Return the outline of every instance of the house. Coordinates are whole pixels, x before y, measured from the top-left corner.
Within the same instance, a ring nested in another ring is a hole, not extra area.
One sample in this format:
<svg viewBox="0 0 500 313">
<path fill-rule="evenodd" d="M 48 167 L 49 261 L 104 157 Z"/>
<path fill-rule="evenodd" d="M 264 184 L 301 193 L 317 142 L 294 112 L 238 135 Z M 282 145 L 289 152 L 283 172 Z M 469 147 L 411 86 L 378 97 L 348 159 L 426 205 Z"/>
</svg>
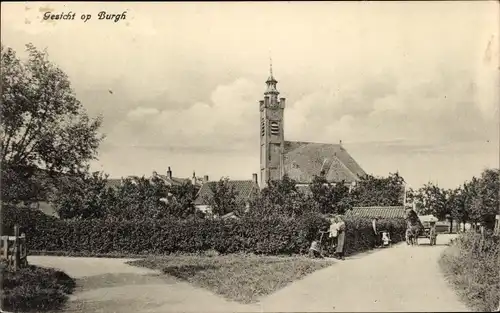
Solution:
<svg viewBox="0 0 500 313">
<path fill-rule="evenodd" d="M 374 206 L 372 207 L 354 207 L 350 210 L 346 212 L 345 216 L 356 216 L 366 218 L 372 218 L 370 219 L 377 218 L 405 218 L 406 214 L 404 206 Z"/>
<path fill-rule="evenodd" d="M 190 182 L 195 185 L 201 186 L 203 182 L 202 178 L 197 177 L 194 171 L 192 178 L 180 178 L 172 176 L 172 171 L 169 165 L 165 175 L 158 174 L 155 170 L 149 178 L 150 182 L 154 179 L 158 179 L 162 181 L 168 186 L 179 186 L 184 184 Z M 107 184 L 108 187 L 115 188 L 123 184 L 124 178 L 118 179 L 108 179 Z M 126 178 L 133 178 L 137 176 L 129 176 Z"/>
<path fill-rule="evenodd" d="M 236 201 L 240 203 L 244 203 L 247 209 L 248 208 L 253 197 L 259 193 L 259 188 L 257 174 L 253 174 L 251 180 L 229 180 L 228 183 L 229 187 L 234 189 L 236 192 Z M 205 181 L 202 186 L 198 193 L 194 202 L 196 208 L 203 212 L 211 212 L 210 203 L 210 199 L 213 195 L 212 189 L 219 181 L 209 181 L 207 176 L 205 176 Z"/>
<path fill-rule="evenodd" d="M 349 184 L 353 184 L 366 174 L 365 172 L 349 153 L 344 148 L 341 141 L 337 144 L 291 141 L 284 141 L 284 120 L 285 98 L 278 98 L 279 92 L 276 87 L 277 82 L 273 75 L 271 66 L 270 75 L 266 82 L 267 88 L 264 94 L 264 100 L 259 101 L 260 111 L 260 187 L 264 188 L 270 180 L 279 180 L 286 174 L 300 184 L 310 184 L 316 175 L 323 175 L 329 183 L 335 183 L 343 181 Z"/>
<path fill-rule="evenodd" d="M 150 179 L 159 179 L 163 181 L 167 186 L 179 186 L 192 181 L 191 179 L 187 178 L 183 178 L 173 177 L 171 169 L 169 165 L 166 175 L 161 175 L 156 172 L 156 171 L 152 173 L 152 175 Z M 193 173 L 194 178 L 195 177 L 195 173 Z"/>
</svg>

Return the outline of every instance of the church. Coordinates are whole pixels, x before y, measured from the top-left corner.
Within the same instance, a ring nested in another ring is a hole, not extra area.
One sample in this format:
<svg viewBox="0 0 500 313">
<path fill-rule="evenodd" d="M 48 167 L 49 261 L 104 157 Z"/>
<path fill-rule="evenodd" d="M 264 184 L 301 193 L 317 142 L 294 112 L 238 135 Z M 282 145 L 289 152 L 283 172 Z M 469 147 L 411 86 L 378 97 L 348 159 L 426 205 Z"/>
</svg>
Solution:
<svg viewBox="0 0 500 313">
<path fill-rule="evenodd" d="M 279 180 L 286 174 L 300 185 L 310 185 L 315 175 L 324 175 L 327 181 L 334 183 L 343 181 L 350 184 L 354 183 L 367 174 L 343 147 L 341 143 L 337 144 L 330 144 L 309 142 L 285 141 L 284 136 L 284 112 L 286 105 L 285 98 L 279 98 L 279 92 L 277 88 L 277 80 L 273 77 L 272 66 L 269 77 L 266 82 L 267 88 L 264 94 L 264 100 L 259 101 L 260 117 L 260 188 L 265 188 L 269 180 Z"/>
<path fill-rule="evenodd" d="M 277 81 L 273 76 L 271 67 L 270 75 L 266 82 L 267 88 L 264 94 L 264 99 L 259 102 L 260 114 L 260 183 L 257 174 L 253 174 L 251 180 L 230 180 L 229 185 L 236 191 L 238 200 L 248 207 L 251 199 L 254 195 L 258 194 L 259 190 L 265 188 L 270 180 L 280 180 L 285 174 L 297 182 L 298 191 L 310 193 L 309 185 L 315 176 L 323 174 L 327 181 L 333 183 L 344 182 L 351 185 L 367 174 L 340 144 L 331 144 L 307 142 L 289 141 L 284 141 L 284 120 L 285 98 L 278 98 Z M 194 202 L 196 207 L 203 212 L 209 211 L 209 199 L 213 195 L 211 187 L 215 185 L 218 181 L 209 181 L 207 177 L 201 187 Z"/>
</svg>

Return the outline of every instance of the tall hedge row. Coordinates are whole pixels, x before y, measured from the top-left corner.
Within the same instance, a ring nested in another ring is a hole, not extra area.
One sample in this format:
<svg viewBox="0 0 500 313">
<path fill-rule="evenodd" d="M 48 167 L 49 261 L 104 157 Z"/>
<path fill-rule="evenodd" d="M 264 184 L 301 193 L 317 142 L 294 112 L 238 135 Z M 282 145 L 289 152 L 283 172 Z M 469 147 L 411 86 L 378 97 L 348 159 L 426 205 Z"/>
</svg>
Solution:
<svg viewBox="0 0 500 313">
<path fill-rule="evenodd" d="M 20 225 L 27 236 L 29 250 L 48 251 L 61 251 L 70 253 L 99 254 L 113 253 L 134 254 L 165 254 L 177 252 L 199 252 L 213 249 L 221 253 L 245 252 L 271 255 L 305 253 L 320 229 L 328 227 L 328 222 L 321 215 L 310 213 L 297 218 L 282 216 L 271 216 L 264 218 L 248 217 L 236 220 L 206 219 L 191 219 L 187 220 L 173 219 L 149 219 L 125 221 L 118 221 L 98 219 L 90 220 L 60 220 L 49 217 L 27 208 L 19 208 L 5 207 L 3 219 L 4 231 L 11 232 L 15 224 Z M 347 218 L 346 254 L 367 250 L 372 247 L 375 239 L 370 220 L 359 218 Z M 395 241 L 400 241 L 404 236 L 404 221 L 391 220 L 393 221 L 380 221 L 379 228 L 389 230 Z"/>
</svg>

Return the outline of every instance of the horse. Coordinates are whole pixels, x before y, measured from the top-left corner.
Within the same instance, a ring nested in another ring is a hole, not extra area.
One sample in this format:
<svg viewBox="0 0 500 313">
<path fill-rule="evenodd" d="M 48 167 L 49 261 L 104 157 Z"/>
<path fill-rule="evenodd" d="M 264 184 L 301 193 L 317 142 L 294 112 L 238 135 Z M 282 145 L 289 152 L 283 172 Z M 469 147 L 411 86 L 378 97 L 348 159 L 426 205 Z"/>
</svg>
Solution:
<svg viewBox="0 0 500 313">
<path fill-rule="evenodd" d="M 413 225 L 409 224 L 407 225 L 406 234 L 406 241 L 408 245 L 418 245 L 418 239 L 419 229 L 418 225 Z"/>
<path fill-rule="evenodd" d="M 407 225 L 406 234 L 406 241 L 408 245 L 418 245 L 418 236 L 420 232 L 420 221 L 416 212 L 412 210 L 408 210 L 406 216 Z"/>
</svg>

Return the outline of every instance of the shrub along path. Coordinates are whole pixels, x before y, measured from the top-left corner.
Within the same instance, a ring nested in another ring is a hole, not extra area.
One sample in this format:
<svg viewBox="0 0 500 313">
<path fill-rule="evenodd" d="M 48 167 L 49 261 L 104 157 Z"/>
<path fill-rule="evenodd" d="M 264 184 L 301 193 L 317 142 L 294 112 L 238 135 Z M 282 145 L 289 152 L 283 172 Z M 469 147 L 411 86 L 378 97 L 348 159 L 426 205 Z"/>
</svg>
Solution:
<svg viewBox="0 0 500 313">
<path fill-rule="evenodd" d="M 409 247 L 402 243 L 391 248 L 352 256 L 329 267 L 317 271 L 269 296 L 263 297 L 259 303 L 246 305 L 226 300 L 208 291 L 160 274 L 155 271 L 125 264 L 131 260 L 117 259 L 55 257 L 29 257 L 30 264 L 60 268 L 73 277 L 80 278 L 81 291 L 77 289 L 66 312 L 195 312 L 224 312 L 315 311 L 426 311 L 430 312 L 445 311 L 468 311 L 465 305 L 461 303 L 439 270 L 438 260 L 451 236 L 439 235 L 437 246 L 429 247 L 423 239 L 423 246 Z"/>
</svg>

